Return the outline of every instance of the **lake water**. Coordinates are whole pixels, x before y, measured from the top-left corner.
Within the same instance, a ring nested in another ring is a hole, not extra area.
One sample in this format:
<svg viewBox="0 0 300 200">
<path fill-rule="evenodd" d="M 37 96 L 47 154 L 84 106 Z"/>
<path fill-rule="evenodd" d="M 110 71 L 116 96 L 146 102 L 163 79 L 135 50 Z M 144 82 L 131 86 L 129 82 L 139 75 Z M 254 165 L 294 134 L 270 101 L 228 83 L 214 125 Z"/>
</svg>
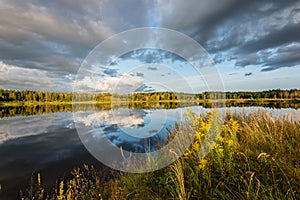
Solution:
<svg viewBox="0 0 300 200">
<path fill-rule="evenodd" d="M 13 199 L 17 198 L 21 189 L 25 191 L 29 186 L 32 173 L 40 172 L 42 177 L 42 181 L 44 185 L 49 186 L 54 183 L 56 179 L 68 176 L 69 172 L 76 167 L 81 167 L 85 164 L 93 165 L 102 171 L 104 175 L 110 173 L 110 169 L 93 157 L 85 146 L 90 141 L 96 142 L 101 152 L 110 147 L 101 143 L 104 137 L 111 146 L 117 148 L 121 147 L 125 150 L 135 152 L 154 151 L 166 142 L 169 133 L 173 128 L 175 123 L 180 123 L 183 114 L 187 109 L 191 109 L 197 113 L 209 111 L 211 109 L 200 106 L 193 106 L 191 107 L 179 107 L 171 109 L 133 109 L 123 108 L 70 112 L 68 108 L 48 112 L 38 112 L 38 115 L 29 115 L 37 113 L 32 111 L 28 116 L 20 116 L 25 115 L 21 108 L 17 113 L 15 107 L 10 116 L 8 110 L 3 111 L 0 121 L 0 182 L 2 189 L 0 193 L 0 199 Z M 217 108 L 222 111 L 229 110 L 248 112 L 255 110 L 262 109 L 267 111 L 278 117 L 290 112 L 295 120 L 299 120 L 300 114 L 299 109 L 291 108 L 264 108 L 259 107 L 241 107 Z"/>
</svg>

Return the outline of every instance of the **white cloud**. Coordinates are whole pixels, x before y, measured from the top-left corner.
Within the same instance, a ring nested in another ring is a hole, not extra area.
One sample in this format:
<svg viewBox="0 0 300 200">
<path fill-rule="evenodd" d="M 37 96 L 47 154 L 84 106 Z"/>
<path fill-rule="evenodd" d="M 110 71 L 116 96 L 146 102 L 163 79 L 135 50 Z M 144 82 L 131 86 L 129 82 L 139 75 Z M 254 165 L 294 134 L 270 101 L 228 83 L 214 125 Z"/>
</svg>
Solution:
<svg viewBox="0 0 300 200">
<path fill-rule="evenodd" d="M 44 70 L 27 68 L 7 64 L 1 61 L 0 62 L 0 88 L 7 89 L 27 90 L 28 89 L 32 90 L 53 91 L 58 91 L 71 92 L 73 87 L 74 75 L 68 74 L 68 75 L 52 73 Z"/>
<path fill-rule="evenodd" d="M 75 90 L 81 91 L 87 88 L 92 90 L 94 91 L 98 91 L 116 93 L 128 93 L 132 92 L 143 84 L 143 77 L 138 76 L 134 76 L 130 74 L 124 74 L 117 77 L 96 77 L 98 78 L 86 76 L 82 79 L 75 82 Z"/>
<path fill-rule="evenodd" d="M 24 68 L 12 65 L 10 65 L 6 64 L 1 61 L 0 62 L 0 83 L 2 87 L 6 88 L 21 89 L 25 87 L 34 88 L 38 88 L 43 87 L 47 88 L 52 85 L 52 83 L 53 79 L 48 77 L 46 71 L 35 69 Z"/>
<path fill-rule="evenodd" d="M 50 114 L 36 115 L 30 116 L 26 116 L 7 118 L 0 119 L 0 144 L 13 139 L 29 136 L 38 135 L 50 132 L 61 129 L 63 127 L 67 127 L 65 126 L 73 123 L 73 117 L 72 113 L 52 113 Z M 72 128 L 71 126 L 67 128 Z"/>
<path fill-rule="evenodd" d="M 118 125 L 123 127 L 128 128 L 135 126 L 141 125 L 144 123 L 143 114 L 138 112 L 131 113 L 126 109 L 117 109 L 119 110 L 102 111 L 90 114 L 84 113 L 76 113 L 75 117 L 74 118 L 75 122 L 79 123 L 83 123 L 86 126 L 90 126 L 94 124 L 102 123 L 104 122 L 108 124 L 118 124 Z"/>
</svg>

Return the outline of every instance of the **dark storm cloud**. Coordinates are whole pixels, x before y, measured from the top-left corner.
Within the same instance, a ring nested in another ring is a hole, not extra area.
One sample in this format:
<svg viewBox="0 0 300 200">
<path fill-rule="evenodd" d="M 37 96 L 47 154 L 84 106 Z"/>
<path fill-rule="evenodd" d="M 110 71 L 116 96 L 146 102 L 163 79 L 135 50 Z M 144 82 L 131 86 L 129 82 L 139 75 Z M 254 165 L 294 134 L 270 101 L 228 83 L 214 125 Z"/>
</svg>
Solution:
<svg viewBox="0 0 300 200">
<path fill-rule="evenodd" d="M 281 60 L 277 63 L 273 60 L 269 60 L 260 55 L 253 59 L 255 54 L 259 51 L 274 48 L 300 40 L 299 31 L 300 24 L 299 20 L 300 2 L 291 0 L 283 1 L 270 1 L 266 0 L 260 1 L 252 1 L 248 0 L 240 1 L 233 1 L 229 0 L 221 1 L 212 0 L 212 1 L 199 0 L 183 1 L 175 0 L 173 1 L 157 1 L 152 8 L 148 8 L 152 11 L 152 24 L 155 26 L 160 26 L 180 31 L 192 37 L 205 47 L 205 48 L 212 56 L 216 63 L 221 63 L 227 60 L 235 60 L 237 66 L 244 66 L 258 64 L 264 66 L 275 65 L 279 67 L 289 65 L 293 65 L 296 63 Z M 263 63 L 258 60 L 264 60 Z"/>
<path fill-rule="evenodd" d="M 277 67 L 272 66 L 274 69 L 283 66 L 292 66 L 298 63 L 293 61 L 278 59 L 278 64 L 274 60 L 269 60 L 258 54 L 253 61 L 253 55 L 259 51 L 278 47 L 282 45 L 290 44 L 296 41 L 300 41 L 300 20 L 300 3 L 295 1 L 224 1 L 226 4 L 219 8 L 211 8 L 208 3 L 198 1 L 198 5 L 208 9 L 207 15 L 197 16 L 198 20 L 192 19 L 194 15 L 190 15 L 186 12 L 182 11 L 181 15 L 185 15 L 185 21 L 194 21 L 194 23 L 187 25 L 180 24 L 181 20 L 174 20 L 173 24 L 164 19 L 164 25 L 172 24 L 175 29 L 180 30 L 191 36 L 202 44 L 213 57 L 216 63 L 221 63 L 227 60 L 235 60 L 237 66 L 244 66 L 258 64 L 265 66 L 276 65 Z M 175 1 L 178 5 L 172 6 L 178 10 L 173 10 L 173 13 L 178 13 L 180 9 L 180 3 Z M 189 3 L 190 7 L 197 4 Z M 186 9 L 190 11 L 196 8 Z M 171 20 L 172 17 L 166 19 Z M 258 62 L 262 60 L 265 62 Z"/>
<path fill-rule="evenodd" d="M 149 1 L 133 0 L 129 1 L 119 0 L 89 0 L 84 2 L 79 0 L 54 0 L 50 1 L 20 0 L 0 0 L 0 60 L 12 69 L 25 68 L 31 70 L 40 70 L 45 77 L 50 77 L 49 81 L 59 82 L 64 80 L 66 74 L 75 74 L 83 60 L 96 45 L 113 34 L 133 28 L 149 26 L 155 26 L 173 29 L 186 34 L 200 43 L 211 55 L 217 64 L 226 61 L 234 61 L 236 66 L 245 67 L 249 65 L 257 65 L 262 67 L 261 71 L 269 71 L 284 67 L 292 67 L 300 64 L 300 2 L 292 0 L 267 0 L 257 1 L 245 0 L 241 1 L 229 0 L 191 0 L 187 1 L 177 0 L 169 1 L 161 0 Z M 145 52 L 139 56 L 147 63 L 157 63 L 167 59 L 171 61 L 177 60 L 173 55 L 160 52 Z M 117 71 L 111 71 L 107 73 L 115 77 Z M 22 82 L 14 80 L 16 85 Z M 0 85 L 6 85 L 2 81 Z M 57 77 L 52 77 L 54 73 Z"/>
<path fill-rule="evenodd" d="M 268 68 L 264 68 L 263 71 L 277 69 L 281 67 L 289 67 L 294 66 L 300 63 L 299 53 L 300 49 L 299 47 L 300 37 L 299 33 L 300 31 L 300 5 L 298 4 L 290 6 L 283 6 L 281 10 L 276 5 L 276 11 L 270 13 L 270 14 L 257 19 L 255 18 L 245 23 L 245 25 L 240 24 L 232 28 L 233 32 L 227 36 L 220 36 L 221 40 L 217 41 L 222 45 L 215 44 L 213 45 L 216 50 L 218 56 L 215 57 L 215 61 L 223 62 L 225 60 L 236 60 L 236 66 L 258 65 L 265 66 L 269 66 Z M 280 49 L 286 46 L 293 46 L 292 49 L 287 49 L 283 52 L 280 52 Z M 221 53 L 217 52 L 221 50 Z"/>
<path fill-rule="evenodd" d="M 99 8 L 100 4 L 96 5 L 96 1 L 83 4 L 78 1 L 33 1 L 1 0 L 0 3 L 0 39 L 0 59 L 5 62 L 12 64 L 24 66 L 38 69 L 42 68 L 50 71 L 69 72 L 76 72 L 80 64 L 80 60 L 86 56 L 89 50 L 102 40 L 111 34 L 110 29 L 103 24 L 99 19 L 97 19 L 94 13 L 100 13 Z"/>
<path fill-rule="evenodd" d="M 249 65 L 260 65 L 264 67 L 261 71 L 268 71 L 275 70 L 282 67 L 291 67 L 297 65 L 299 65 L 300 61 L 300 42 L 292 42 L 281 46 L 259 51 L 254 53 L 248 54 L 248 56 L 242 57 L 237 59 L 236 66 L 239 66 L 243 67 Z"/>
<path fill-rule="evenodd" d="M 288 44 L 295 41 L 300 41 L 300 25 L 298 24 L 288 24 L 288 25 L 279 30 L 270 30 L 270 31 L 267 35 L 257 39 L 251 41 L 242 46 L 241 47 L 242 52 L 245 53 L 257 52 L 257 51 L 270 48 L 275 48 L 273 47 L 279 46 L 283 44 Z"/>
<path fill-rule="evenodd" d="M 290 6 L 292 9 L 296 1 L 291 0 L 283 1 L 262 1 L 244 0 L 242 1 L 222 1 L 222 6 L 215 12 L 211 12 L 217 8 L 206 7 L 209 14 L 198 20 L 199 24 L 193 24 L 190 28 L 191 36 L 205 46 L 207 50 L 212 53 L 216 51 L 225 50 L 229 49 L 238 45 L 242 45 L 246 40 L 245 36 L 250 32 L 260 32 L 261 30 L 255 28 L 260 26 L 264 26 L 266 24 L 260 24 L 254 23 L 259 19 L 263 19 L 274 13 L 279 13 L 283 9 Z M 202 2 L 201 6 L 204 7 L 209 4 Z M 215 5 L 221 2 L 214 2 Z M 245 22 L 247 26 L 243 26 Z M 253 27 L 254 24 L 257 27 Z M 253 22 L 253 25 L 250 23 Z"/>
</svg>

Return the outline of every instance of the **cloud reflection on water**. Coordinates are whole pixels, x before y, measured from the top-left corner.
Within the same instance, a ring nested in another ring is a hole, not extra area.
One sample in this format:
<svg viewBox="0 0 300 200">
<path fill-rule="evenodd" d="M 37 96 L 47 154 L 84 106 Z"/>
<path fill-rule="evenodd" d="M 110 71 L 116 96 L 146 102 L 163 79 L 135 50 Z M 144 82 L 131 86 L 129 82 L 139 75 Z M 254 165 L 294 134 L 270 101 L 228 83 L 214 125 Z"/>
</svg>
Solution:
<svg viewBox="0 0 300 200">
<path fill-rule="evenodd" d="M 65 113 L 55 113 L 38 115 L 13 117 L 0 119 L 0 144 L 6 141 L 22 137 L 43 134 L 61 129 L 62 128 L 74 128 L 74 124 L 72 114 L 73 113 L 67 112 Z"/>
</svg>

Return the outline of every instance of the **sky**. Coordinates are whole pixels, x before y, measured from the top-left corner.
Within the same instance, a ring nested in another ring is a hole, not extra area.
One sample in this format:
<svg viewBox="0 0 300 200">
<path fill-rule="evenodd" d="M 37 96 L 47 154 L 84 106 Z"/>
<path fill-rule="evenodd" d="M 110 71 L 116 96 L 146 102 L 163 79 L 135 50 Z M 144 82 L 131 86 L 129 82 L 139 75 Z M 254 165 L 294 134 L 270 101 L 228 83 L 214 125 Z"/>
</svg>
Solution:
<svg viewBox="0 0 300 200">
<path fill-rule="evenodd" d="M 218 71 L 225 91 L 257 91 L 280 88 L 285 89 L 299 88 L 300 82 L 300 1 L 290 0 L 281 1 L 251 0 L 191 0 L 187 1 L 177 0 L 88 0 L 84 1 L 74 0 L 53 0 L 49 1 L 27 0 L 0 0 L 0 88 L 9 89 L 23 89 L 72 92 L 75 84 L 83 85 L 97 91 L 153 91 L 162 90 L 170 86 L 172 90 L 188 92 L 200 92 L 210 89 L 202 85 L 204 81 L 197 78 L 191 67 L 179 58 L 167 52 L 153 51 L 137 51 L 114 59 L 117 60 L 105 68 L 101 68 L 103 73 L 95 80 L 91 77 L 84 77 L 80 80 L 76 79 L 79 70 L 86 57 L 92 53 L 95 47 L 116 34 L 136 28 L 151 27 L 156 27 L 174 30 L 186 35 L 199 43 L 214 62 L 214 66 Z M 192 91 L 182 87 L 185 83 L 192 86 Z M 157 55 L 163 56 L 162 61 L 156 62 Z M 181 78 L 181 84 L 176 84 L 177 78 Z M 176 69 L 181 66 L 180 70 Z"/>
</svg>

